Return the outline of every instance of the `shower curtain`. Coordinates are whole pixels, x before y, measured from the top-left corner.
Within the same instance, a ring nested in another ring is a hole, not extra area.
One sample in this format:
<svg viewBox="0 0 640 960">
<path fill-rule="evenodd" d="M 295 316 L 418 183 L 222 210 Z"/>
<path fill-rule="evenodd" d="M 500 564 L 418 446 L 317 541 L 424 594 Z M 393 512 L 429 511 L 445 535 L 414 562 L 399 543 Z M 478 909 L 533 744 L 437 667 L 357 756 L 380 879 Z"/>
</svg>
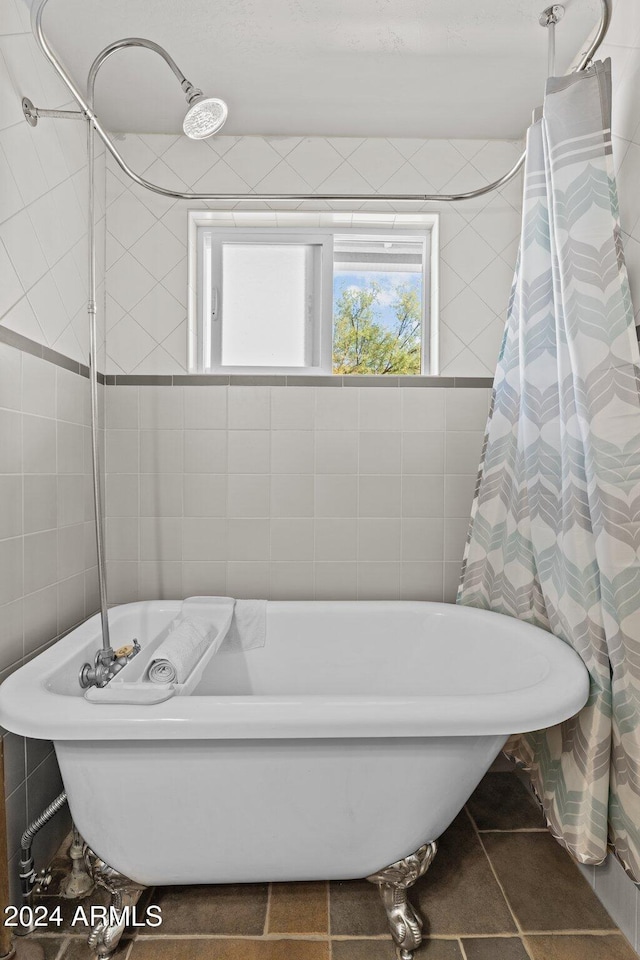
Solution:
<svg viewBox="0 0 640 960">
<path fill-rule="evenodd" d="M 542 117 L 528 131 L 521 241 L 466 548 L 458 603 L 494 610 L 544 627 L 577 649 L 590 673 L 591 693 L 587 704 L 577 717 L 556 727 L 511 739 L 506 749 L 529 769 L 552 832 L 582 863 L 600 863 L 607 854 L 607 837 L 630 875 L 640 881 L 640 357 L 622 248 L 610 139 L 611 74 L 610 61 L 594 63 L 586 72 L 548 80 Z"/>
</svg>

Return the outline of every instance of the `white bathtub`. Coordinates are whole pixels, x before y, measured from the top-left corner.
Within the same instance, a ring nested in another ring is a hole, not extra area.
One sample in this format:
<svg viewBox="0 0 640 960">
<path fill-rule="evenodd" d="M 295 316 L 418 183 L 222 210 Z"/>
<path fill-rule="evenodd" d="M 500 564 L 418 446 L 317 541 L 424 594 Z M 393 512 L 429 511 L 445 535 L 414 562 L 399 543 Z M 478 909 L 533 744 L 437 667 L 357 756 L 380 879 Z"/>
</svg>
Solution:
<svg viewBox="0 0 640 960">
<path fill-rule="evenodd" d="M 566 644 L 537 628 L 488 612 L 442 604 L 410 602 L 270 602 L 266 646 L 246 652 L 218 651 L 193 695 L 150 706 L 95 705 L 84 700 L 76 677 L 83 662 L 91 659 L 99 641 L 99 619 L 92 618 L 6 680 L 0 691 L 0 724 L 15 733 L 54 741 L 73 818 L 90 847 L 118 871 L 143 885 L 361 878 L 414 852 L 423 842 L 435 840 L 452 821 L 511 733 L 547 727 L 573 715 L 588 698 L 588 676 L 579 658 Z M 159 601 L 124 605 L 111 610 L 112 645 L 155 637 L 179 611 L 180 603 Z"/>
</svg>

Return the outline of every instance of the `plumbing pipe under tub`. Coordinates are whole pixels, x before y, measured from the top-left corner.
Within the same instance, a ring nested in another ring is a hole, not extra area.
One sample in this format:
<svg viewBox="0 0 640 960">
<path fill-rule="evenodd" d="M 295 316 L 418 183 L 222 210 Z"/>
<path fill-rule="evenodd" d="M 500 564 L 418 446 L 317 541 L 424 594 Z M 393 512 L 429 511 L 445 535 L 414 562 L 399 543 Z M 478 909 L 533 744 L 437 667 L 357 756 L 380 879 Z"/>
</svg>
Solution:
<svg viewBox="0 0 640 960">
<path fill-rule="evenodd" d="M 38 888 L 40 890 L 47 887 L 51 880 L 51 875 L 44 869 L 36 875 L 32 851 L 32 844 L 35 836 L 67 802 L 66 792 L 61 792 L 27 828 L 22 835 L 21 842 L 20 875 L 23 906 L 31 907 L 34 889 Z M 35 928 L 30 925 L 17 928 L 17 934 L 23 936 L 31 932 Z"/>
</svg>

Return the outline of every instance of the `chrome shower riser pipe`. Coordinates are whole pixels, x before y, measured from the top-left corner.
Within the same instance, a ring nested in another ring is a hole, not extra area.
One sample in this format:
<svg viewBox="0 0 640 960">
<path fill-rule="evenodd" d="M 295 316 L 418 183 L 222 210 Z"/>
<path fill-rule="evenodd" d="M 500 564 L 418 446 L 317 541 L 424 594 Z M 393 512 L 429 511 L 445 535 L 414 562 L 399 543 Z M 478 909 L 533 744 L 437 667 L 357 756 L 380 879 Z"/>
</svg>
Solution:
<svg viewBox="0 0 640 960">
<path fill-rule="evenodd" d="M 135 183 L 157 194 L 175 199 L 194 201 L 247 203 L 288 201 L 303 202 L 378 202 L 382 201 L 399 202 L 405 201 L 422 202 L 455 202 L 475 198 L 501 188 L 512 180 L 523 166 L 525 158 L 524 153 L 513 167 L 502 177 L 492 183 L 468 192 L 456 194 L 238 194 L 182 192 L 165 188 L 144 179 L 131 169 L 93 111 L 92 95 L 85 99 L 49 45 L 42 28 L 42 14 L 48 0 L 41 0 L 35 13 L 34 32 L 39 46 L 73 96 L 119 166 Z M 611 20 L 612 0 L 601 0 L 602 13 L 598 30 L 591 44 L 578 63 L 576 71 L 585 70 L 599 48 L 607 32 Z M 128 46 L 140 45 L 138 38 L 129 38 L 111 45 L 95 60 L 91 88 L 103 54 Z M 182 74 L 161 47 L 159 51 L 179 78 Z M 144 44 L 151 47 L 151 41 Z"/>
</svg>

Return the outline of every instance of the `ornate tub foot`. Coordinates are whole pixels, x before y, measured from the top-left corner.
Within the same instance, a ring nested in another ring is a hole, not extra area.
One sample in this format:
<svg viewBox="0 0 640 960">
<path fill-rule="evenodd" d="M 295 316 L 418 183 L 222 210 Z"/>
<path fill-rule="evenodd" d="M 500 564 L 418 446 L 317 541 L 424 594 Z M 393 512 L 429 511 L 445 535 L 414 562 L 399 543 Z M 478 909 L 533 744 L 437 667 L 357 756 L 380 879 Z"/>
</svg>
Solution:
<svg viewBox="0 0 640 960">
<path fill-rule="evenodd" d="M 372 883 L 377 885 L 386 911 L 392 936 L 395 942 L 400 960 L 412 960 L 414 951 L 419 948 L 422 941 L 422 920 L 413 906 L 409 903 L 407 893 L 409 888 L 427 871 L 435 856 L 437 848 L 434 841 L 421 846 L 416 853 L 396 862 L 367 878 Z"/>
<path fill-rule="evenodd" d="M 85 846 L 84 858 L 87 869 L 95 884 L 109 892 L 110 900 L 105 919 L 100 920 L 93 928 L 88 938 L 88 946 L 99 960 L 109 960 L 117 948 L 127 924 L 129 910 L 135 905 L 144 887 L 119 873 L 94 853 L 89 847 Z"/>
</svg>

